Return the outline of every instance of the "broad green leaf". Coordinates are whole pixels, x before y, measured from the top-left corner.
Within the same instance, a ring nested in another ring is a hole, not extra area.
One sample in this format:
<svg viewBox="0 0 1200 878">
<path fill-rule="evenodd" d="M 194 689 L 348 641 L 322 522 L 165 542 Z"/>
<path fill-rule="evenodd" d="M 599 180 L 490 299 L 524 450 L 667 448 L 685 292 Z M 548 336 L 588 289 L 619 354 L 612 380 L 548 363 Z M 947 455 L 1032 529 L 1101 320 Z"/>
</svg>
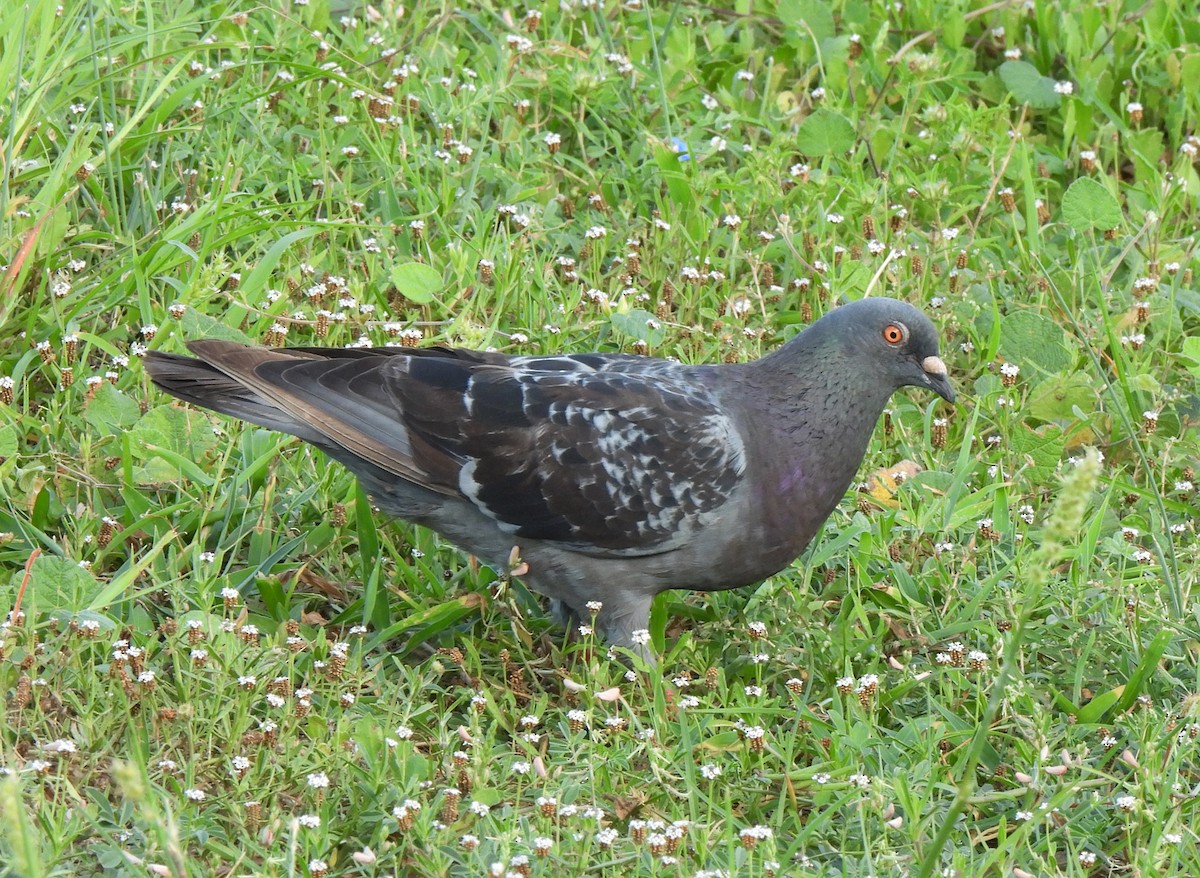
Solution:
<svg viewBox="0 0 1200 878">
<path fill-rule="evenodd" d="M 26 598 L 33 608 L 79 610 L 88 606 L 93 596 L 100 590 L 101 586 L 94 576 L 70 559 L 52 555 L 41 555 L 34 562 L 30 571 L 30 580 L 26 593 Z M 24 576 L 24 569 L 14 569 L 10 577 L 8 594 L 15 594 Z"/>
<path fill-rule="evenodd" d="M 1094 411 L 1097 404 L 1097 393 L 1088 377 L 1080 372 L 1064 376 L 1051 376 L 1033 389 L 1029 395 L 1029 412 L 1035 418 L 1042 421 L 1075 420 L 1074 410 L 1077 407 L 1084 411 Z"/>
<path fill-rule="evenodd" d="M 434 268 L 426 264 L 413 261 L 398 264 L 393 267 L 391 274 L 391 282 L 405 298 L 417 304 L 426 304 L 433 301 L 435 293 L 443 287 L 443 280 L 440 273 Z"/>
<path fill-rule="evenodd" d="M 115 435 L 132 426 L 140 418 L 140 410 L 138 404 L 108 382 L 103 382 L 97 387 L 95 397 L 88 401 L 84 416 L 87 423 L 105 435 Z"/>
<path fill-rule="evenodd" d="M 1080 231 L 1117 229 L 1123 219 L 1120 205 L 1112 194 L 1099 182 L 1090 178 L 1081 178 L 1074 181 L 1069 187 L 1063 197 L 1062 206 L 1062 217 L 1067 224 Z"/>
<path fill-rule="evenodd" d="M 252 344 L 252 339 L 235 326 L 214 318 L 192 307 L 187 307 L 180 319 L 181 333 L 185 339 L 210 338 L 237 342 L 243 344 Z"/>
<path fill-rule="evenodd" d="M 795 142 L 796 147 L 801 153 L 811 156 L 834 155 L 845 153 L 854 146 L 856 135 L 853 125 L 845 116 L 826 108 L 819 108 L 805 119 L 796 135 Z"/>
<path fill-rule="evenodd" d="M 953 49 L 959 48 L 962 44 L 965 37 L 968 22 L 965 16 L 950 14 L 943 18 L 940 37 L 943 44 Z"/>
<path fill-rule="evenodd" d="M 633 309 L 629 311 L 613 313 L 610 318 L 613 328 L 624 335 L 644 341 L 651 346 L 655 346 L 662 342 L 665 337 L 665 331 L 655 315 L 641 309 Z"/>
<path fill-rule="evenodd" d="M 1192 312 L 1193 314 L 1200 315 L 1200 294 L 1193 290 L 1181 289 L 1175 292 L 1175 301 L 1180 310 L 1186 310 Z"/>
<path fill-rule="evenodd" d="M 777 15 L 791 33 L 800 38 L 812 39 L 816 44 L 835 35 L 836 29 L 833 13 L 830 5 L 816 0 L 780 0 L 776 8 Z"/>
<path fill-rule="evenodd" d="M 1200 336 L 1189 336 L 1184 339 L 1181 354 L 1192 362 L 1187 367 L 1190 372 L 1195 376 L 1200 377 Z"/>
<path fill-rule="evenodd" d="M 181 462 L 197 462 L 217 445 L 217 438 L 206 418 L 200 414 L 171 405 L 164 405 L 150 410 L 130 430 L 132 453 L 146 464 L 138 476 L 139 482 L 146 483 L 177 480 L 185 468 Z"/>
<path fill-rule="evenodd" d="M 1000 78 L 1013 96 L 1020 102 L 1036 108 L 1056 108 L 1061 102 L 1061 97 L 1055 90 L 1056 81 L 1052 78 L 1041 75 L 1034 66 L 1024 61 L 1006 61 L 999 68 Z"/>
<path fill-rule="evenodd" d="M 999 350 L 1004 359 L 1025 368 L 1032 366 L 1042 374 L 1054 374 L 1066 371 L 1071 364 L 1073 358 L 1067 346 L 1067 337 L 1064 329 L 1051 319 L 1031 310 L 1023 310 L 1005 315 L 1001 322 Z"/>
<path fill-rule="evenodd" d="M 1007 437 L 1011 448 L 1018 456 L 1028 461 L 1029 465 L 1028 476 L 1037 483 L 1045 483 L 1053 480 L 1056 469 L 1062 458 L 1066 444 L 1063 430 L 1055 425 L 1045 425 L 1035 430 L 1021 425 L 1013 427 Z"/>
<path fill-rule="evenodd" d="M 18 450 L 18 439 L 16 427 L 10 424 L 0 425 L 0 461 L 10 458 L 16 457 Z"/>
</svg>

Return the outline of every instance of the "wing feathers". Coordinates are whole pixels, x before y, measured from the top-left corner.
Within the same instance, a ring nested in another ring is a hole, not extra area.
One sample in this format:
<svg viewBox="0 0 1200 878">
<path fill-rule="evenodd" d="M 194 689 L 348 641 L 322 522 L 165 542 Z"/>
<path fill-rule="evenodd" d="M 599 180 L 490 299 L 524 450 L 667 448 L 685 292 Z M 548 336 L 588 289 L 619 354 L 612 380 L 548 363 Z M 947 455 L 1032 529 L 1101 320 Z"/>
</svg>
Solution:
<svg viewBox="0 0 1200 878">
<path fill-rule="evenodd" d="M 205 363 L 156 353 L 146 361 L 155 383 L 186 400 L 291 433 L 326 448 L 334 447 L 342 461 L 358 459 L 427 489 L 468 500 L 513 535 L 565 543 L 584 553 L 637 555 L 666 551 L 692 538 L 726 502 L 745 474 L 743 449 L 735 427 L 704 388 L 688 381 L 687 366 L 628 356 L 512 357 L 446 349 L 265 349 L 211 340 L 189 346 Z M 188 380 L 173 379 L 183 363 L 190 363 Z"/>
</svg>

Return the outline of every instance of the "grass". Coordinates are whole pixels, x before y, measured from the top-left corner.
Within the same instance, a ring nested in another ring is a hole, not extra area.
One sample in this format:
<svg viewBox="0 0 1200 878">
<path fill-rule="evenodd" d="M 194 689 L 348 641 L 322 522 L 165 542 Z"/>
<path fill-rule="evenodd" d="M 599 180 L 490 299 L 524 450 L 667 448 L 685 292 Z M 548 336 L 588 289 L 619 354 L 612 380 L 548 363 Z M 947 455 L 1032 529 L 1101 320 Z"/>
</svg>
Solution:
<svg viewBox="0 0 1200 878">
<path fill-rule="evenodd" d="M 1188 3 L 815 4 L 421 3 L 188 3 L 32 0 L 0 9 L 0 81 L 5 83 L 0 188 L 0 603 L 12 615 L 0 635 L 0 875 L 1062 875 L 1197 874 L 1197 456 L 1200 296 L 1195 282 L 1200 20 Z M 899 393 L 864 462 L 864 481 L 795 567 L 755 588 L 717 595 L 664 594 L 655 616 L 662 671 L 629 670 L 589 636 L 566 644 L 534 595 L 426 533 L 378 519 L 346 473 L 298 442 L 175 405 L 149 387 L 137 354 L 207 335 L 278 344 L 447 343 L 517 352 L 627 350 L 697 361 L 744 360 L 771 349 L 844 296 L 898 295 L 932 314 L 962 401 L 953 410 L 918 393 Z"/>
</svg>

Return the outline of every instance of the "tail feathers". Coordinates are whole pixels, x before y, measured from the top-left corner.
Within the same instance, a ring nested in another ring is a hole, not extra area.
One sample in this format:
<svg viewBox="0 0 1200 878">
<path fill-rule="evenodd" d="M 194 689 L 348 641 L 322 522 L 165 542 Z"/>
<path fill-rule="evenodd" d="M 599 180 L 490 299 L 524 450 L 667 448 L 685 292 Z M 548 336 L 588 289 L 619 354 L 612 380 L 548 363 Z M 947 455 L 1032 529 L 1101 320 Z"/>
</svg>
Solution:
<svg viewBox="0 0 1200 878">
<path fill-rule="evenodd" d="M 146 353 L 144 365 L 153 383 L 162 390 L 188 403 L 222 413 L 273 430 L 290 434 L 320 447 L 329 446 L 328 439 L 308 425 L 291 417 L 287 413 L 213 366 L 203 361 L 180 355 L 156 351 Z"/>
</svg>

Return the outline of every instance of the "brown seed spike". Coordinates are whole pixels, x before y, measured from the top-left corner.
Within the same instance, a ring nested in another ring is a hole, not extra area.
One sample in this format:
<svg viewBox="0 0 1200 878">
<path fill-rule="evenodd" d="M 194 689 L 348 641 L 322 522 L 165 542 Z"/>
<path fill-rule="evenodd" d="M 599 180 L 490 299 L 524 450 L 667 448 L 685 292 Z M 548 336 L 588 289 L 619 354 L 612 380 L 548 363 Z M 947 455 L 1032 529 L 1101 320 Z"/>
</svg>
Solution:
<svg viewBox="0 0 1200 878">
<path fill-rule="evenodd" d="M 946 446 L 948 430 L 948 421 L 944 418 L 935 418 L 932 423 L 931 430 L 931 445 L 937 449 L 942 449 Z"/>
<path fill-rule="evenodd" d="M 252 835 L 256 834 L 262 823 L 262 811 L 261 804 L 257 801 L 249 801 L 244 804 L 245 811 L 244 820 L 246 828 Z"/>
<path fill-rule="evenodd" d="M 32 688 L 32 679 L 27 675 L 23 674 L 19 677 L 13 698 L 14 706 L 19 710 L 23 709 L 31 702 Z"/>
</svg>

